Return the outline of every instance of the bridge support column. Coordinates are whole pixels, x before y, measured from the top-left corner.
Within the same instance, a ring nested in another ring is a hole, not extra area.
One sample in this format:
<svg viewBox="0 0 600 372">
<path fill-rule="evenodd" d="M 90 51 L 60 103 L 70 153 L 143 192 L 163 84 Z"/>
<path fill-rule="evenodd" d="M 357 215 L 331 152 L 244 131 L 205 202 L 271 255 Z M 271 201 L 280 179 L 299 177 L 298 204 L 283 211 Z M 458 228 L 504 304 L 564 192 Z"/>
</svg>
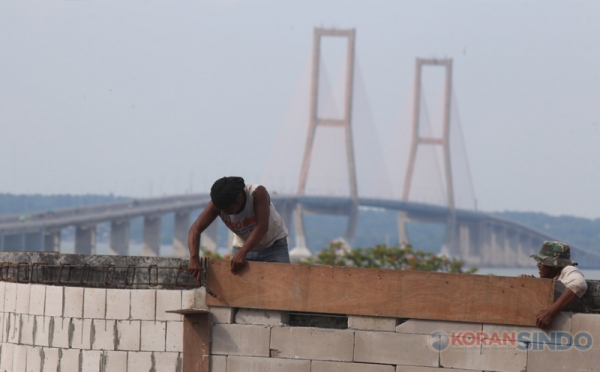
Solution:
<svg viewBox="0 0 600 372">
<path fill-rule="evenodd" d="M 4 238 L 3 249 L 6 251 L 23 251 L 24 249 L 24 234 L 8 234 L 10 235 L 5 235 Z"/>
<path fill-rule="evenodd" d="M 44 251 L 49 252 L 60 252 L 61 232 L 60 230 L 53 230 L 49 231 L 47 229 L 44 233 Z"/>
<path fill-rule="evenodd" d="M 110 243 L 110 254 L 117 255 L 129 255 L 130 231 L 130 220 L 111 220 Z"/>
<path fill-rule="evenodd" d="M 231 255 L 232 252 L 234 236 L 234 234 L 232 231 L 228 229 L 228 244 L 227 242 L 228 251 Z"/>
<path fill-rule="evenodd" d="M 207 249 L 211 252 L 216 252 L 218 247 L 218 222 L 216 219 L 203 233 L 201 237 L 201 245 Z"/>
<path fill-rule="evenodd" d="M 75 237 L 75 254 L 95 254 L 96 240 L 96 225 L 89 226 L 76 226 Z"/>
<path fill-rule="evenodd" d="M 303 208 L 299 203 L 294 213 L 295 240 L 295 247 L 300 247 L 307 248 L 306 237 L 304 225 L 303 220 Z"/>
<path fill-rule="evenodd" d="M 397 218 L 398 226 L 399 238 L 400 246 L 410 243 L 407 231 L 407 223 L 411 221 L 410 220 L 406 212 L 402 211 L 398 213 Z"/>
<path fill-rule="evenodd" d="M 161 216 L 145 216 L 144 219 L 143 237 L 142 254 L 144 256 L 158 256 L 160 247 L 160 236 Z"/>
<path fill-rule="evenodd" d="M 174 223 L 173 246 L 173 257 L 183 258 L 188 256 L 188 248 L 187 244 L 188 238 L 188 234 L 190 227 L 190 211 L 181 211 L 174 214 Z"/>
</svg>

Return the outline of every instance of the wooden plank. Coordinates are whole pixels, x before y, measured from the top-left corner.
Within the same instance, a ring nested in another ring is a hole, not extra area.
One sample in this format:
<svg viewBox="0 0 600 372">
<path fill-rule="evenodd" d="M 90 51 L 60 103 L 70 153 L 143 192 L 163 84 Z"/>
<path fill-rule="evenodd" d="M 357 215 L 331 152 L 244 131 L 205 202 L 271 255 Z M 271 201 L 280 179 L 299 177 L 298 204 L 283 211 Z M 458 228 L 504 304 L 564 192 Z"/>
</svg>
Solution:
<svg viewBox="0 0 600 372">
<path fill-rule="evenodd" d="M 535 325 L 536 316 L 539 311 L 550 306 L 553 301 L 554 281 L 545 279 L 505 277 L 408 271 L 351 268 L 252 262 L 238 275 L 232 275 L 229 270 L 229 260 L 209 260 L 208 285 L 217 294 L 218 298 L 207 297 L 207 305 L 338 314 L 491 323 L 496 324 Z"/>
<path fill-rule="evenodd" d="M 210 354 L 210 313 L 201 313 L 199 314 L 189 314 L 184 316 L 183 331 L 183 372 L 209 372 Z"/>
</svg>

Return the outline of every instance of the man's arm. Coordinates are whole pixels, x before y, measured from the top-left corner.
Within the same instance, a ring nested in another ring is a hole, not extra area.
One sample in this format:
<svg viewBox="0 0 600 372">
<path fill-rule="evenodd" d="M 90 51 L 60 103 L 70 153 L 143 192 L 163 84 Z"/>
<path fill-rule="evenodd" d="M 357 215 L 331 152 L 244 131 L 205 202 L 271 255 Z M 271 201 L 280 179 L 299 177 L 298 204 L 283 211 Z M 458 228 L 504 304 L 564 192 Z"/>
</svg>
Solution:
<svg viewBox="0 0 600 372">
<path fill-rule="evenodd" d="M 267 191 L 262 185 L 256 188 L 253 198 L 254 210 L 256 218 L 256 225 L 248 238 L 237 254 L 231 259 L 231 272 L 235 274 L 246 265 L 246 256 L 253 248 L 257 246 L 267 232 L 268 231 L 270 215 L 270 197 Z"/>
<path fill-rule="evenodd" d="M 556 315 L 578 299 L 580 298 L 570 289 L 566 288 L 562 294 L 554 303 L 554 304 L 547 309 L 543 310 L 538 313 L 537 318 L 536 324 L 538 328 L 544 329 L 549 328 L 552 322 Z"/>
<path fill-rule="evenodd" d="M 199 255 L 200 235 L 219 215 L 219 211 L 210 200 L 203 211 L 192 225 L 188 233 L 188 245 L 190 256 L 188 267 L 189 272 L 199 280 L 201 272 L 200 269 Z"/>
</svg>

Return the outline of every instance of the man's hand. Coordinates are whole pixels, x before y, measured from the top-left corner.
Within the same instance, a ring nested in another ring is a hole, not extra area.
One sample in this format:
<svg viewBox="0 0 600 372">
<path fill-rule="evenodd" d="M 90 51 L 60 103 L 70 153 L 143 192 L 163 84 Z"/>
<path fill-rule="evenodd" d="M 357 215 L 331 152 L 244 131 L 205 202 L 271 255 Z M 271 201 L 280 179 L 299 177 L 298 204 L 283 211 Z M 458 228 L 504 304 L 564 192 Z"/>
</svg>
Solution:
<svg viewBox="0 0 600 372">
<path fill-rule="evenodd" d="M 537 314 L 536 325 L 538 328 L 542 329 L 546 329 L 550 327 L 554 318 L 557 314 L 550 308 L 548 309 L 542 310 Z"/>
<path fill-rule="evenodd" d="M 234 257 L 233 256 L 230 262 L 230 267 L 232 274 L 236 274 L 247 264 L 246 257 L 247 253 L 245 253 L 241 248 Z"/>
<path fill-rule="evenodd" d="M 199 257 L 194 256 L 190 258 L 188 265 L 188 270 L 190 274 L 191 275 L 195 277 L 197 282 L 200 282 L 201 275 L 202 273 L 201 266 L 199 261 Z"/>
</svg>

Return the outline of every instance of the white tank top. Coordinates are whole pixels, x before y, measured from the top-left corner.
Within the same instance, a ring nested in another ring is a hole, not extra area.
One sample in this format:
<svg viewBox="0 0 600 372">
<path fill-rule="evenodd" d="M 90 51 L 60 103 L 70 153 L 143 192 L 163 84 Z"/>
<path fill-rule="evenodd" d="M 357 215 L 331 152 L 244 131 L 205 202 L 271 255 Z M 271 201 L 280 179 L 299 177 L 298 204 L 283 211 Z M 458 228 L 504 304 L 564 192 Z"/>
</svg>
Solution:
<svg viewBox="0 0 600 372">
<path fill-rule="evenodd" d="M 246 203 L 242 211 L 238 214 L 232 215 L 228 215 L 221 211 L 220 216 L 224 223 L 234 234 L 233 247 L 242 247 L 256 226 L 257 223 L 254 208 L 254 192 L 259 185 L 246 184 L 245 188 L 246 196 Z M 268 230 L 259 243 L 252 251 L 260 251 L 272 245 L 277 240 L 287 236 L 288 232 L 283 220 L 274 207 L 270 202 L 270 216 Z"/>
</svg>

